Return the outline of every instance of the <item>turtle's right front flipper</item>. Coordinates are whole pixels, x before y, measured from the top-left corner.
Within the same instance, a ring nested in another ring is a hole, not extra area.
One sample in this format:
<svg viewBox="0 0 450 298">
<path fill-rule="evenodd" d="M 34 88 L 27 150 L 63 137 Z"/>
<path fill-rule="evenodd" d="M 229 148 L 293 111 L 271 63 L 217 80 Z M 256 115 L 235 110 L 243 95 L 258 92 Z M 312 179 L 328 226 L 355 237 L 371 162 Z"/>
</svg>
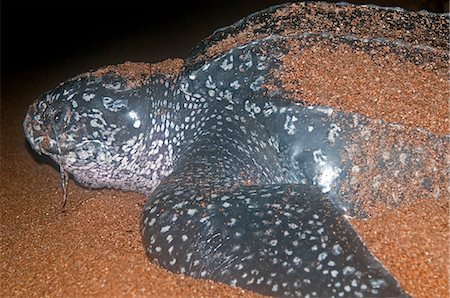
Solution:
<svg viewBox="0 0 450 298">
<path fill-rule="evenodd" d="M 166 178 L 150 197 L 144 209 L 141 225 L 143 241 L 148 257 L 172 272 L 183 273 L 193 277 L 209 279 L 252 290 L 266 295 L 283 296 L 317 296 L 321 297 L 342 296 L 398 297 L 404 295 L 397 282 L 369 251 L 342 213 L 319 189 L 308 183 L 304 185 L 277 183 L 279 168 L 276 152 L 270 145 L 253 142 L 252 150 L 243 147 L 248 137 L 243 133 L 233 133 L 234 140 L 228 140 L 225 135 L 228 130 L 217 125 L 216 129 L 206 135 L 189 150 L 179 162 L 173 173 Z M 256 124 L 251 131 L 262 137 L 266 137 Z"/>
<path fill-rule="evenodd" d="M 204 192 L 201 186 L 190 185 L 183 188 L 183 183 L 191 184 L 187 181 L 197 173 L 196 168 L 188 167 L 185 172 L 169 177 L 171 184 L 162 184 L 147 203 L 142 220 L 142 235 L 148 257 L 169 270 L 199 278 L 209 279 L 251 290 L 262 294 L 275 296 L 330 297 L 399 297 L 406 296 L 395 279 L 391 275 L 368 250 L 352 227 L 337 208 L 316 189 L 309 186 L 298 185 L 243 186 L 227 193 L 218 187 Z"/>
</svg>

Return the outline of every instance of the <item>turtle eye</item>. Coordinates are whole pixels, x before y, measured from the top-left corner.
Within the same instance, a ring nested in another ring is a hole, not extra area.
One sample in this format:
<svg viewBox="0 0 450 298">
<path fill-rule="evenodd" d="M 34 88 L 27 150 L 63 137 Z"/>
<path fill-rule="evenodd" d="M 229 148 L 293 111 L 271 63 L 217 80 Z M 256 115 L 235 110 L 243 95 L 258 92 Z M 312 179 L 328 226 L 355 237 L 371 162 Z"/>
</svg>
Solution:
<svg viewBox="0 0 450 298">
<path fill-rule="evenodd" d="M 62 112 L 60 111 L 56 113 L 53 117 L 54 117 L 54 121 L 55 123 L 59 123 L 61 121 L 62 117 Z"/>
</svg>

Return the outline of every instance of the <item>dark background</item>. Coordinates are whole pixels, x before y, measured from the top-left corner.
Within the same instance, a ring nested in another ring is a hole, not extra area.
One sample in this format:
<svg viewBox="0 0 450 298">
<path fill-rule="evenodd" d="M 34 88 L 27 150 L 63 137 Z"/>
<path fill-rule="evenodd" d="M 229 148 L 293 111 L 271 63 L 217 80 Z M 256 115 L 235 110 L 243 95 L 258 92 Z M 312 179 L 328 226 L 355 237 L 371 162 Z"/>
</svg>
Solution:
<svg viewBox="0 0 450 298">
<path fill-rule="evenodd" d="M 67 66 L 76 71 L 82 72 L 108 64 L 116 64 L 127 60 L 155 62 L 173 57 L 184 57 L 195 44 L 218 28 L 228 25 L 253 12 L 284 2 L 279 0 L 238 1 L 234 0 L 222 1 L 135 1 L 1 1 L 1 58 L 2 78 L 25 70 Z M 436 12 L 448 11 L 448 4 L 447 0 L 425 1 L 391 1 L 370 0 L 366 1 L 349 1 L 353 3 L 372 3 L 388 6 L 399 6 L 412 10 L 425 9 Z"/>
</svg>

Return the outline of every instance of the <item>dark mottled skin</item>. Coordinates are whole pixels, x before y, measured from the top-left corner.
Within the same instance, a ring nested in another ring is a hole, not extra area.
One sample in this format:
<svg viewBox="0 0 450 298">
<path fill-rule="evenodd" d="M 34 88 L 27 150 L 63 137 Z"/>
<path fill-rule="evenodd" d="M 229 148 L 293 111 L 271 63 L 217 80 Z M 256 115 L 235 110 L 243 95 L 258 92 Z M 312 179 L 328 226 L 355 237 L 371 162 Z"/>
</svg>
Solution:
<svg viewBox="0 0 450 298">
<path fill-rule="evenodd" d="M 180 75 L 174 78 L 161 74 L 154 74 L 141 86 L 130 86 L 125 78 L 111 71 L 100 76 L 85 74 L 69 80 L 45 94 L 30 107 L 24 123 L 25 134 L 35 151 L 51 156 L 82 185 L 99 188 L 103 187 L 137 191 L 149 195 L 142 217 L 141 231 L 145 250 L 150 259 L 171 271 L 218 281 L 273 296 L 366 297 L 406 296 L 398 283 L 367 249 L 344 215 L 353 213 L 355 206 L 339 194 L 339 187 L 351 168 L 351 162 L 342 160 L 342 155 L 351 142 L 349 137 L 371 120 L 360 115 L 346 114 L 327 107 L 313 106 L 285 101 L 283 91 L 269 92 L 264 85 L 273 81 L 272 70 L 282 68 L 280 57 L 287 51 L 287 37 L 272 35 L 264 39 L 252 41 L 209 60 L 188 64 Z M 325 36 L 304 34 L 295 38 L 332 38 Z M 376 50 L 377 46 L 367 41 L 368 50 Z M 347 37 L 337 42 L 352 42 Z"/>
</svg>

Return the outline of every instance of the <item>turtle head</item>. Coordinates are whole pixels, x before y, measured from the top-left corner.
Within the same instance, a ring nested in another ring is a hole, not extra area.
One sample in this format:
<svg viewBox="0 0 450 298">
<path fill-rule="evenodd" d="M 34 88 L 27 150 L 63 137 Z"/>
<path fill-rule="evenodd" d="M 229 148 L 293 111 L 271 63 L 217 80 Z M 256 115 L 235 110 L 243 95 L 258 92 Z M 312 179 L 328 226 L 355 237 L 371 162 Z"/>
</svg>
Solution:
<svg viewBox="0 0 450 298">
<path fill-rule="evenodd" d="M 133 170 L 140 153 L 144 150 L 145 130 L 148 105 L 141 95 L 142 88 L 133 88 L 122 78 L 112 73 L 99 76 L 88 73 L 66 81 L 37 99 L 29 108 L 23 124 L 25 135 L 34 150 L 41 154 L 48 155 L 75 178 L 75 180 L 83 185 L 96 188 L 102 187 L 117 188 L 123 188 L 123 182 Z"/>
</svg>

